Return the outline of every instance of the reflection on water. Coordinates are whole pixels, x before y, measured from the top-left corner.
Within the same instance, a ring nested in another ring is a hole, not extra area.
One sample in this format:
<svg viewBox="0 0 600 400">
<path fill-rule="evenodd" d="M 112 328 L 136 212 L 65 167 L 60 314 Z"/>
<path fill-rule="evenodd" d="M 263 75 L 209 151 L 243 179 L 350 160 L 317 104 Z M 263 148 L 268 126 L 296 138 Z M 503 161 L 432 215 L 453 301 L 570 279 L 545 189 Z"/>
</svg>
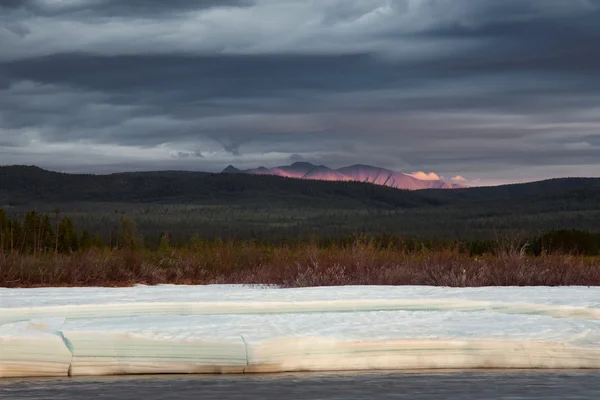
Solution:
<svg viewBox="0 0 600 400">
<path fill-rule="evenodd" d="M 600 399 L 600 371 L 559 371 L 547 372 L 529 371 L 491 372 L 473 371 L 449 372 L 330 374 L 306 374 L 223 376 L 169 376 L 115 377 L 72 379 L 0 380 L 0 399 L 89 400 L 99 398 L 107 400 L 124 399 L 162 400 L 167 399 L 243 399 L 247 400 L 262 399 L 349 399 L 454 399 L 458 400 L 483 399 Z"/>
</svg>

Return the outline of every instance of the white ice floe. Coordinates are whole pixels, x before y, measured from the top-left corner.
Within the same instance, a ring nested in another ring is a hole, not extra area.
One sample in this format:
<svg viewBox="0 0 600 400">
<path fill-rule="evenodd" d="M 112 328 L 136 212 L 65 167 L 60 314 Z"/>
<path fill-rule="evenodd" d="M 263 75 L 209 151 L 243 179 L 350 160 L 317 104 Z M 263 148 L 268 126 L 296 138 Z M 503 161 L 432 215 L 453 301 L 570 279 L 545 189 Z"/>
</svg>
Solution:
<svg viewBox="0 0 600 400">
<path fill-rule="evenodd" d="M 222 373 L 384 369 L 455 368 L 600 368 L 600 289 L 584 287 L 473 288 L 459 289 L 432 287 L 342 287 L 295 289 L 255 288 L 239 286 L 165 286 L 154 287 L 98 288 L 0 289 L 0 376 L 38 376 L 95 375 L 146 373 Z"/>
<path fill-rule="evenodd" d="M 11 324 L 0 325 L 0 377 L 47 376 L 67 376 L 73 355 L 66 345 L 59 329 L 64 323 L 63 319 L 56 320 L 51 318 L 41 320 L 33 320 Z"/>
</svg>

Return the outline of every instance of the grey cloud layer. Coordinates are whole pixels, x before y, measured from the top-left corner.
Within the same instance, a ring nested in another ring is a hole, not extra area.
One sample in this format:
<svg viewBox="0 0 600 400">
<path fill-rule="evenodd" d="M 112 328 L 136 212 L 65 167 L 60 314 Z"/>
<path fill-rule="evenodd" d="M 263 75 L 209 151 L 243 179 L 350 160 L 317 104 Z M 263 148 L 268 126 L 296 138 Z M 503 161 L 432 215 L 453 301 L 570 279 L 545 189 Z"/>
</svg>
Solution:
<svg viewBox="0 0 600 400">
<path fill-rule="evenodd" d="M 510 176 L 517 170 L 530 171 L 529 180 L 552 174 L 598 175 L 600 160 L 600 51 L 600 0 L 505 0 L 464 0 L 176 1 L 74 1 L 60 7 L 50 0 L 5 1 L 0 24 L 0 151 L 7 162 L 34 163 L 40 159 L 48 166 L 72 170 L 85 159 L 85 169 L 103 171 L 108 169 L 161 167 L 217 170 L 230 163 L 242 166 L 273 165 L 298 158 L 335 165 L 360 162 L 412 171 L 420 170 L 498 181 L 528 179 Z"/>
<path fill-rule="evenodd" d="M 113 0 L 50 1 L 46 0 L 3 0 L 0 8 L 6 11 L 21 12 L 37 16 L 67 16 L 77 14 L 99 17 L 108 16 L 116 17 L 127 16 L 150 16 L 161 17 L 172 13 L 193 10 L 200 10 L 217 7 L 246 6 L 251 4 L 251 0 L 171 0 L 167 1 L 161 0 L 133 0 L 129 1 Z"/>
</svg>

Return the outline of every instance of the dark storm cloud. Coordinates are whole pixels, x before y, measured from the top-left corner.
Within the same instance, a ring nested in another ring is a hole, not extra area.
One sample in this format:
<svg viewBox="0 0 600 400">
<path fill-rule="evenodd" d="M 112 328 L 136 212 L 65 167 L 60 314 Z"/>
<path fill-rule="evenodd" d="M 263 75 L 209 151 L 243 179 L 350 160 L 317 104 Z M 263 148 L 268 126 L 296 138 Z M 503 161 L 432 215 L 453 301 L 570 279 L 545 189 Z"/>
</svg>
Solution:
<svg viewBox="0 0 600 400">
<path fill-rule="evenodd" d="M 449 61 L 445 66 L 449 72 L 461 71 L 465 73 L 508 71 L 518 72 L 547 71 L 596 75 L 600 66 L 600 54 L 597 50 L 597 45 L 600 38 L 600 1 L 589 1 L 589 11 L 585 13 L 570 14 L 530 15 L 532 1 L 526 9 L 530 12 L 524 12 L 523 7 L 529 2 L 521 1 L 488 3 L 483 0 L 480 11 L 482 19 L 479 23 L 467 24 L 450 23 L 442 24 L 422 32 L 418 32 L 414 37 L 441 40 L 473 41 L 478 44 L 472 52 L 460 54 L 460 58 Z M 521 13 L 511 12 L 510 4 L 521 5 Z"/>
<path fill-rule="evenodd" d="M 1 71 L 13 81 L 29 81 L 105 94 L 113 106 L 136 105 L 138 109 L 129 112 L 123 117 L 164 114 L 184 120 L 244 113 L 280 114 L 298 112 L 327 112 L 368 111 L 374 119 L 380 114 L 402 111 L 437 110 L 451 111 L 496 108 L 541 111 L 552 109 L 561 110 L 585 103 L 586 99 L 570 99 L 566 106 L 561 100 L 565 93 L 594 94 L 600 89 L 600 82 L 589 82 L 583 79 L 565 84 L 559 72 L 547 67 L 547 79 L 531 84 L 530 79 L 512 75 L 508 72 L 478 69 L 477 74 L 470 70 L 448 70 L 441 64 L 406 65 L 365 55 L 323 56 L 280 55 L 218 56 L 98 56 L 82 54 L 66 54 L 5 63 Z M 25 127 L 37 117 L 48 118 L 38 108 L 32 113 L 21 112 L 27 105 L 7 101 L 4 108 L 17 108 L 5 118 L 11 128 Z M 449 81 L 464 86 L 456 91 L 444 92 L 442 86 Z M 256 132 L 245 131 L 240 134 L 249 138 L 262 134 L 255 126 L 250 128 Z M 419 90 L 425 83 L 437 89 L 420 94 Z M 377 92 L 391 89 L 391 98 L 382 98 Z M 120 139 L 123 143 L 140 138 L 125 136 Z M 229 152 L 237 145 L 222 143 Z M 472 85 L 485 89 L 468 92 Z M 70 126 L 76 115 L 64 120 Z M 180 126 L 177 134 L 185 135 Z M 105 121 L 109 124 L 113 122 L 109 116 Z M 73 134 L 70 130 L 58 134 Z M 402 96 L 405 90 L 410 96 Z M 336 125 L 343 122 L 332 120 Z M 435 137 L 436 129 L 430 132 Z M 85 126 L 86 122 L 76 121 Z"/>
<path fill-rule="evenodd" d="M 2 67 L 5 74 L 13 79 L 32 80 L 43 83 L 73 85 L 88 89 L 124 93 L 135 91 L 159 91 L 168 93 L 185 89 L 188 95 L 198 97 L 244 97 L 296 89 L 334 91 L 384 87 L 387 79 L 401 79 L 394 66 L 377 62 L 367 55 L 336 55 L 332 56 L 312 55 L 204 55 L 197 56 L 181 55 L 100 56 L 81 54 L 61 54 L 4 63 Z M 346 76 L 338 75 L 341 70 L 345 70 Z"/>
<path fill-rule="evenodd" d="M 0 4 L 0 8 L 10 9 L 11 8 L 18 8 L 26 6 L 31 1 L 27 0 L 5 0 L 1 3 Z"/>
<path fill-rule="evenodd" d="M 41 16 L 58 16 L 82 14 L 113 17 L 165 16 L 169 14 L 194 10 L 202 10 L 216 7 L 247 6 L 251 4 L 251 0 L 131 0 L 84 0 L 73 2 L 66 2 L 31 0 L 1 0 L 0 9 L 13 10 L 20 10 Z"/>
<path fill-rule="evenodd" d="M 480 173 L 492 178 L 494 171 L 563 165 L 569 172 L 598 164 L 600 120 L 600 53 L 596 49 L 600 39 L 600 0 L 549 0 L 463 1 L 435 0 L 407 1 L 359 0 L 310 2 L 294 1 L 122 1 L 71 2 L 59 7 L 51 1 L 10 1 L 1 3 L 9 12 L 0 18 L 6 33 L 0 34 L 0 68 L 0 147 L 19 146 L 27 160 L 33 157 L 27 149 L 35 149 L 60 166 L 62 148 L 97 144 L 96 152 L 111 152 L 115 166 L 131 151 L 140 159 L 127 164 L 142 168 L 158 158 L 216 170 L 230 163 L 242 166 L 272 165 L 296 158 L 336 165 L 359 162 L 389 167 L 465 175 Z M 73 36 L 60 40 L 56 30 L 71 26 Z M 27 18 L 36 13 L 41 17 L 35 24 Z"/>
</svg>

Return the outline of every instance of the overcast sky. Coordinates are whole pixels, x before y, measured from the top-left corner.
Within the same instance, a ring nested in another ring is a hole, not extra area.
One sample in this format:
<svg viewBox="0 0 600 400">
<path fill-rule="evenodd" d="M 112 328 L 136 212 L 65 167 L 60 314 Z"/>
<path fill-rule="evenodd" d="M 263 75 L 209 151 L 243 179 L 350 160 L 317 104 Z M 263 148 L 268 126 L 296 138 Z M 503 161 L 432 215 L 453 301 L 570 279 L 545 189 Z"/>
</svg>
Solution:
<svg viewBox="0 0 600 400">
<path fill-rule="evenodd" d="M 230 164 L 243 168 L 280 165 L 302 160 L 339 167 L 359 162 L 411 173 L 420 171 L 450 178 L 463 175 L 471 185 L 527 181 L 560 176 L 600 176 L 600 0 L 0 0 L 0 164 L 33 164 L 60 171 L 101 173 L 128 170 L 184 169 L 218 171 Z"/>
</svg>

